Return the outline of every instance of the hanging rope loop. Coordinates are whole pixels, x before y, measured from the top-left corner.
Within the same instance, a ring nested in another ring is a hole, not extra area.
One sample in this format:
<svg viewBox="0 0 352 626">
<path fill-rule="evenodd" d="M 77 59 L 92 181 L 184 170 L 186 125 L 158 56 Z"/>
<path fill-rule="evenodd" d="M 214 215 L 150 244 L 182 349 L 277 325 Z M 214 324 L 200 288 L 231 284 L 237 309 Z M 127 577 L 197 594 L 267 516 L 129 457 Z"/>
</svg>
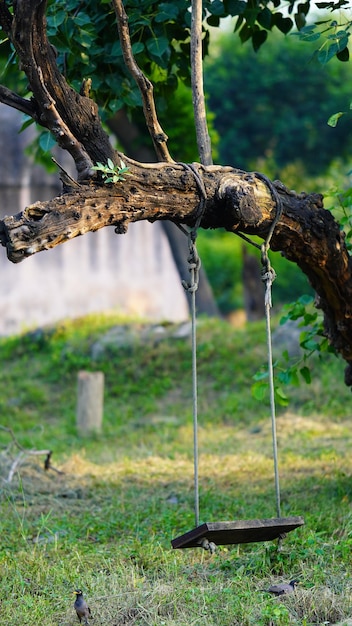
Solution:
<svg viewBox="0 0 352 626">
<path fill-rule="evenodd" d="M 268 253 L 272 236 L 276 226 L 281 216 L 283 208 L 280 196 L 270 180 L 264 175 L 259 175 L 269 187 L 273 198 L 276 204 L 276 213 L 265 241 L 261 247 L 262 279 L 265 284 L 265 308 L 266 322 L 267 344 L 268 366 L 269 388 L 271 416 L 272 437 L 274 468 L 274 474 L 276 501 L 277 517 L 281 518 L 281 503 L 279 474 L 277 440 L 275 397 L 274 374 L 272 348 L 270 310 L 272 307 L 272 285 L 277 276 L 271 265 Z M 281 547 L 282 537 L 280 536 L 278 546 L 280 550 Z"/>
<path fill-rule="evenodd" d="M 183 226 L 177 224 L 179 228 L 188 238 L 189 253 L 188 258 L 189 269 L 191 276 L 190 282 L 183 280 L 182 283 L 184 289 L 190 292 L 191 298 L 192 344 L 192 385 L 193 407 L 193 445 L 194 467 L 194 501 L 195 523 L 197 528 L 199 524 L 199 473 L 198 468 L 199 464 L 198 441 L 198 400 L 197 377 L 197 356 L 196 333 L 196 301 L 195 297 L 199 282 L 199 272 L 201 264 L 196 245 L 197 232 L 205 212 L 207 196 L 204 181 L 198 169 L 192 164 L 180 163 L 184 168 L 192 173 L 200 193 L 200 199 L 195 218 L 195 223 L 193 227 L 190 231 L 186 230 Z M 208 544 L 207 548 L 213 552 L 213 545 Z"/>
<path fill-rule="evenodd" d="M 271 265 L 266 244 L 264 243 L 261 248 L 261 255 L 262 269 L 261 276 L 262 280 L 265 284 L 265 307 L 272 308 L 272 304 L 271 291 L 272 285 L 277 276 L 275 270 Z"/>
<path fill-rule="evenodd" d="M 200 200 L 197 208 L 196 217 L 195 215 L 196 220 L 194 225 L 190 232 L 191 232 L 194 244 L 197 236 L 197 232 L 200 225 L 205 212 L 207 198 L 207 194 L 203 178 L 199 170 L 194 164 L 190 164 L 181 162 L 178 162 L 178 166 L 179 164 L 192 174 L 194 178 L 200 193 Z M 178 225 L 181 231 L 188 235 L 188 232 L 180 225 Z"/>
<path fill-rule="evenodd" d="M 199 272 L 201 265 L 200 258 L 191 232 L 188 237 L 189 241 L 189 255 L 187 259 L 189 268 L 189 271 L 191 275 L 191 279 L 189 282 L 182 279 L 182 285 L 186 291 L 192 293 L 198 290 L 199 282 Z"/>
</svg>

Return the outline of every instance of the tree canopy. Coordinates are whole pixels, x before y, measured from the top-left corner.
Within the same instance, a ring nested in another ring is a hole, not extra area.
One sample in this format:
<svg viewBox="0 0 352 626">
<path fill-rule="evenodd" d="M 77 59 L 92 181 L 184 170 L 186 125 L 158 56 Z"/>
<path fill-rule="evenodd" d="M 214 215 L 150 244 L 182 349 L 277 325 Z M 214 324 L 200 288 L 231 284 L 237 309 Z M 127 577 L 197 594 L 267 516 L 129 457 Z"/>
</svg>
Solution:
<svg viewBox="0 0 352 626">
<path fill-rule="evenodd" d="M 342 230 L 329 212 L 324 209 L 321 194 L 298 194 L 256 172 L 247 172 L 231 166 L 210 165 L 208 157 L 201 157 L 201 164 L 176 163 L 168 151 L 167 137 L 157 118 L 153 88 L 158 97 L 169 97 L 179 78 L 189 82 L 190 71 L 199 57 L 200 36 L 188 0 L 171 3 L 130 1 L 123 5 L 121 0 L 97 2 L 46 2 L 42 0 L 0 0 L 0 23 L 11 58 L 17 59 L 18 78 L 24 73 L 27 79 L 17 88 L 0 85 L 0 101 L 21 111 L 51 133 L 58 144 L 70 153 L 76 165 L 77 181 L 61 170 L 64 194 L 48 202 L 35 202 L 20 213 L 0 221 L 0 242 L 6 247 L 9 260 L 18 262 L 42 250 L 51 248 L 76 236 L 110 225 L 119 233 L 125 232 L 132 221 L 166 219 L 191 227 L 224 228 L 230 232 L 257 235 L 267 242 L 270 235 L 272 249 L 280 251 L 306 274 L 317 294 L 316 304 L 323 310 L 325 332 L 330 342 L 347 362 L 346 383 L 352 384 L 352 267 Z M 203 4 L 203 51 L 206 51 L 209 35 L 207 25 L 217 25 L 225 15 L 237 16 L 236 27 L 242 41 L 251 39 L 255 49 L 259 48 L 273 27 L 287 33 L 295 22 L 305 37 L 305 20 L 311 4 L 289 3 L 289 16 L 284 15 L 281 1 L 275 0 L 271 9 L 263 2 L 206 0 Z M 108 109 L 112 113 L 123 104 L 130 107 L 140 99 L 159 163 L 140 163 L 114 149 L 102 122 Z M 333 40 L 326 38 L 328 49 L 345 61 L 347 57 L 348 28 L 329 24 L 326 32 L 333 32 Z M 204 121 L 195 118 L 200 155 L 204 147 Z M 193 97 L 197 93 L 199 74 L 195 77 L 192 70 Z M 324 3 L 325 8 L 343 7 L 347 2 L 342 0 L 334 4 Z M 196 113 L 200 108 L 199 101 L 194 98 Z"/>
<path fill-rule="evenodd" d="M 303 163 L 307 177 L 323 173 L 334 158 L 347 159 L 351 153 L 352 141 L 352 127 L 349 119 L 343 117 L 334 129 L 327 123 L 332 113 L 348 109 L 351 93 L 349 64 L 339 62 L 336 58 L 325 64 L 320 63 L 314 54 L 315 42 L 304 45 L 295 37 L 273 33 L 268 42 L 256 53 L 251 46 L 242 44 L 230 31 L 217 37 L 212 47 L 212 54 L 205 64 L 205 83 L 209 98 L 209 107 L 215 114 L 215 127 L 220 135 L 219 156 L 222 163 L 234 163 L 244 169 L 256 167 L 259 160 L 268 159 L 275 174 L 291 163 Z"/>
</svg>

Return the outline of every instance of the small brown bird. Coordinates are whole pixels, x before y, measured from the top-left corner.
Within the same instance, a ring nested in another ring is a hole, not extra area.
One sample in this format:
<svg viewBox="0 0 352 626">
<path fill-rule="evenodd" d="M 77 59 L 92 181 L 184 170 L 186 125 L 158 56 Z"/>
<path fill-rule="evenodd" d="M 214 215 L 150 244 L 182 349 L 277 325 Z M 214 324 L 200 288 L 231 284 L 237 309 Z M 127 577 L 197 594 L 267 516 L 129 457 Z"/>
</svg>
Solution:
<svg viewBox="0 0 352 626">
<path fill-rule="evenodd" d="M 88 618 L 93 618 L 91 611 L 88 605 L 83 596 L 82 591 L 78 589 L 74 591 L 76 598 L 74 603 L 74 607 L 76 611 L 79 621 L 81 624 L 83 619 L 83 625 L 89 626 Z"/>
<path fill-rule="evenodd" d="M 274 595 L 279 596 L 292 593 L 295 589 L 296 584 L 300 581 L 296 580 L 293 580 L 288 583 L 282 583 L 275 585 L 270 586 L 267 590 L 270 593 Z"/>
</svg>

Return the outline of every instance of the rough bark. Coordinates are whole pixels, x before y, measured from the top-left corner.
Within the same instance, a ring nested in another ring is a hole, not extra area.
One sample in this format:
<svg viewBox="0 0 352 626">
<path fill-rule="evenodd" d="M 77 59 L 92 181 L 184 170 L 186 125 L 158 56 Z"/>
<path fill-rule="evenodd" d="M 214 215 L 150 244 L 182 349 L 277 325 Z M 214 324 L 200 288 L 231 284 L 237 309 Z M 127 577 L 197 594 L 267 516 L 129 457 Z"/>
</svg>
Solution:
<svg viewBox="0 0 352 626">
<path fill-rule="evenodd" d="M 15 263 L 35 253 L 51 248 L 76 236 L 108 226 L 114 226 L 117 233 L 125 233 L 129 223 L 145 219 L 151 221 L 167 219 L 193 227 L 195 223 L 199 204 L 199 194 L 197 184 L 192 173 L 181 165 L 168 163 L 140 164 L 120 155 L 131 169 L 124 182 L 106 185 L 91 182 L 78 185 L 50 202 L 37 202 L 15 216 L 5 218 L 0 225 L 0 241 L 7 249 L 8 258 Z M 324 209 L 321 194 L 298 194 L 285 188 L 282 184 L 276 181 L 275 185 L 283 205 L 283 212 L 272 237 L 271 246 L 273 250 L 280 250 L 290 261 L 295 262 L 308 277 L 317 294 L 317 304 L 324 312 L 326 333 L 330 341 L 348 363 L 352 363 L 352 265 L 344 241 L 344 236 L 330 212 Z M 262 179 L 254 173 L 248 173 L 228 167 L 196 165 L 206 186 L 207 198 L 201 228 L 224 228 L 229 231 L 256 235 L 265 238 L 276 213 L 276 206 L 270 190 Z M 350 369 L 345 378 L 349 384 Z"/>
<path fill-rule="evenodd" d="M 96 104 L 89 98 L 89 79 L 83 79 L 81 93 L 74 92 L 58 70 L 55 51 L 46 37 L 46 0 L 15 0 L 9 12 L 6 0 L 0 0 L 0 25 L 9 38 L 18 56 L 21 68 L 26 74 L 33 96 L 28 101 L 0 85 L 0 101 L 24 112 L 52 132 L 58 143 L 72 155 L 78 172 L 78 182 L 62 175 L 65 193 L 49 202 L 37 202 L 15 216 L 6 218 L 0 224 L 0 241 L 7 249 L 8 258 L 15 263 L 42 250 L 51 248 L 76 236 L 110 225 L 119 233 L 125 232 L 130 222 L 146 219 L 152 221 L 166 219 L 193 227 L 197 220 L 200 200 L 199 183 L 190 169 L 171 161 L 154 164 L 140 164 L 115 151 L 101 125 Z M 352 386 L 352 288 L 351 263 L 341 230 L 329 212 L 324 210 L 320 194 L 297 194 L 288 190 L 280 183 L 274 183 L 284 206 L 271 241 L 272 249 L 281 251 L 290 261 L 295 262 L 308 277 L 317 294 L 317 305 L 324 311 L 325 331 L 331 343 L 347 362 L 346 383 Z M 265 238 L 275 217 L 277 207 L 271 190 L 261 176 L 227 167 L 194 165 L 204 183 L 207 197 L 200 225 L 204 228 L 224 228 L 229 231 L 256 235 Z M 91 167 L 98 162 L 107 163 L 109 157 L 117 166 L 122 158 L 130 169 L 125 181 L 112 185 L 102 184 Z M 120 6 L 120 0 L 115 0 L 114 5 Z"/>
</svg>

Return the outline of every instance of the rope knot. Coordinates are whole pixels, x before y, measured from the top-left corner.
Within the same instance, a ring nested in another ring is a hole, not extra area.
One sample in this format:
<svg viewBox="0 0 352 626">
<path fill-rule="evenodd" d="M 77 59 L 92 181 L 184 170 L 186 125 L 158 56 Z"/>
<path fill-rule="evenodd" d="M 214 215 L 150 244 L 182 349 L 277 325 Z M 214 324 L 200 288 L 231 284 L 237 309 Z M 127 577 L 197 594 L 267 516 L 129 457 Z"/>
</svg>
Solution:
<svg viewBox="0 0 352 626">
<path fill-rule="evenodd" d="M 199 272 L 201 265 L 200 257 L 199 257 L 197 249 L 193 241 L 191 235 L 189 238 L 189 255 L 187 260 L 189 266 L 188 268 L 191 275 L 191 278 L 189 282 L 182 279 L 182 285 L 185 289 L 191 293 L 197 291 L 199 283 Z"/>
</svg>

